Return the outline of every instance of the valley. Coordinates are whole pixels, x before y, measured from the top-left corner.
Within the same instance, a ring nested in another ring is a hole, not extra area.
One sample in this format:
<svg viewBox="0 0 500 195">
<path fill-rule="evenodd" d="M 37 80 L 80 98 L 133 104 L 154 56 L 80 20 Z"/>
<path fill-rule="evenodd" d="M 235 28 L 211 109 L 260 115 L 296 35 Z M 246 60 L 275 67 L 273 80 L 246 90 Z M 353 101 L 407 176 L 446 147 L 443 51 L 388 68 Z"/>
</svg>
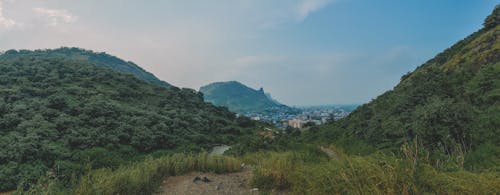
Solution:
<svg viewBox="0 0 500 195">
<path fill-rule="evenodd" d="M 135 63 L 106 53 L 73 47 L 50 49 L 10 49 L 0 53 L 0 194 L 76 194 L 80 195 L 109 194 L 385 194 L 500 194 L 500 6 L 496 5 L 478 30 L 452 45 L 407 73 L 390 89 L 361 105 L 290 106 L 282 103 L 262 88 L 254 89 L 238 81 L 219 81 L 202 86 L 198 90 L 176 86 L 174 82 L 164 81 Z M 276 78 L 264 76 L 262 82 L 279 81 L 289 75 L 299 81 L 287 90 L 276 87 L 283 95 L 300 88 L 305 91 L 295 97 L 279 96 L 288 101 L 305 102 L 309 105 L 324 101 L 307 92 L 307 83 L 322 78 L 335 76 L 326 74 L 331 68 L 342 73 L 334 75 L 344 80 L 341 63 L 348 63 L 344 55 L 327 58 L 310 55 L 319 60 L 320 67 L 306 66 L 296 67 L 302 74 L 297 74 L 279 64 L 308 64 L 295 58 L 250 56 L 231 61 L 241 72 L 224 65 L 186 72 L 174 68 L 185 78 L 204 77 L 192 83 L 209 80 L 205 70 L 223 74 L 220 78 L 252 79 L 254 68 L 263 75 L 276 68 L 280 70 L 272 73 Z M 267 31 L 279 30 L 277 25 L 289 25 L 286 32 L 299 23 L 305 22 L 309 14 L 327 5 L 312 1 L 293 22 L 259 25 Z M 34 8 L 39 14 L 50 13 L 50 27 L 71 22 L 68 15 L 63 21 L 57 16 L 68 12 Z M 3 28 L 22 27 L 4 15 L 0 0 L 0 36 Z M 160 62 L 188 63 L 176 57 L 188 47 L 177 47 Z M 181 34 L 196 40 L 218 33 L 197 30 L 196 36 L 184 32 L 176 34 L 174 41 L 182 38 Z M 340 89 L 335 83 L 323 83 L 318 91 L 326 93 Z M 224 38 L 193 44 L 197 47 L 213 42 L 235 41 L 229 32 Z M 155 45 L 156 41 L 143 38 L 137 47 L 165 48 Z M 202 51 L 214 56 L 232 57 L 231 52 Z M 345 82 L 349 90 L 360 83 Z M 355 102 L 357 94 L 341 102 Z M 180 23 L 197 19 L 191 14 Z M 305 39 L 321 38 L 316 44 L 330 39 L 319 36 Z M 238 4 L 238 8 L 251 7 L 255 4 Z M 277 66 L 262 66 L 262 62 L 271 62 Z M 360 73 L 348 77 L 368 77 Z M 334 92 L 339 98 L 346 94 Z M 156 72 L 164 67 L 157 64 Z M 310 28 L 321 28 L 312 23 Z M 366 45 L 377 45 L 366 40 Z M 257 39 L 249 34 L 247 39 Z M 315 49 L 324 50 L 319 44 Z M 290 37 L 299 36 L 290 32 Z"/>
<path fill-rule="evenodd" d="M 239 115 L 248 117 L 253 120 L 266 122 L 272 124 L 279 129 L 294 128 L 301 128 L 307 125 L 321 125 L 333 120 L 338 120 L 348 115 L 355 105 L 350 105 L 343 108 L 343 105 L 329 106 L 313 106 L 293 107 L 285 105 L 271 98 L 270 93 L 264 92 L 263 88 L 256 90 L 236 81 L 230 81 L 226 82 L 217 82 L 201 87 L 199 91 L 204 94 L 204 100 L 217 106 L 227 107 L 231 111 L 235 112 Z"/>
</svg>

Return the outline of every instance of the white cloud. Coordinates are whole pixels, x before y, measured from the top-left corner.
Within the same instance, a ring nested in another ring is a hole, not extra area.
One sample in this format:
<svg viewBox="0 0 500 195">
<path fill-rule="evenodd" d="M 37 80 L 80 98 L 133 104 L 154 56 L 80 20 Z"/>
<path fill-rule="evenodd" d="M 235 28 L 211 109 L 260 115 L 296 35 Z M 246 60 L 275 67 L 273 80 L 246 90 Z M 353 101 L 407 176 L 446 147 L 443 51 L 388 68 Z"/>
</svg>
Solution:
<svg viewBox="0 0 500 195">
<path fill-rule="evenodd" d="M 39 8 L 33 8 L 33 11 L 40 15 L 40 16 L 44 17 L 48 20 L 48 24 L 51 26 L 56 26 L 62 23 L 71 23 L 75 21 L 76 21 L 77 17 L 73 15 L 68 11 L 63 9 L 61 10 L 43 8 L 37 7 Z"/>
<path fill-rule="evenodd" d="M 297 17 L 298 21 L 302 21 L 306 19 L 308 16 L 308 15 L 325 7 L 334 1 L 330 0 L 302 0 L 297 7 Z"/>
<path fill-rule="evenodd" d="M 0 0 L 0 30 L 3 29 L 9 29 L 15 26 L 16 24 L 16 22 L 14 20 L 7 18 L 4 16 L 3 15 L 3 2 Z"/>
</svg>

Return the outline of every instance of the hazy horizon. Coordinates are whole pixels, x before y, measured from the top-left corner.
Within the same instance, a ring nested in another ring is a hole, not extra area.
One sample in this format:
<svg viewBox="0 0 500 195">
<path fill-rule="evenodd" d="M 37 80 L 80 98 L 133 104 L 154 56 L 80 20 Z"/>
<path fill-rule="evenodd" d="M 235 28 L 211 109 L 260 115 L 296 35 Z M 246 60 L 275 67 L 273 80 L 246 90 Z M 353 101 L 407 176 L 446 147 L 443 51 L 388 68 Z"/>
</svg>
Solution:
<svg viewBox="0 0 500 195">
<path fill-rule="evenodd" d="M 428 0 L 408 3 L 400 1 L 321 0 L 267 1 L 222 1 L 218 4 L 202 1 L 193 2 L 175 1 L 162 2 L 156 1 L 83 1 L 79 2 L 55 0 L 0 0 L 0 50 L 57 48 L 62 46 L 83 48 L 110 54 L 128 61 L 132 61 L 159 78 L 176 86 L 196 89 L 212 82 L 236 80 L 255 89 L 262 87 L 275 99 L 285 104 L 294 106 L 311 105 L 360 104 L 365 103 L 395 86 L 403 74 L 414 69 L 454 43 L 481 28 L 484 19 L 499 2 L 495 0 L 475 1 L 456 1 L 438 2 Z"/>
</svg>

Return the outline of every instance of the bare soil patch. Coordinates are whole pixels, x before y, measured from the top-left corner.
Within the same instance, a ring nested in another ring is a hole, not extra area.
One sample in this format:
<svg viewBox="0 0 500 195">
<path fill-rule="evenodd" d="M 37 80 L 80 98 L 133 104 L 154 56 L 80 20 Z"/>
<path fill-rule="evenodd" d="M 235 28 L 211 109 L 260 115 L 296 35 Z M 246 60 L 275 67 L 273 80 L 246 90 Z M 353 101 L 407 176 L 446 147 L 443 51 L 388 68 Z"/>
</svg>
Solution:
<svg viewBox="0 0 500 195">
<path fill-rule="evenodd" d="M 249 183 L 253 173 L 249 170 L 245 170 L 241 172 L 222 174 L 194 172 L 185 175 L 169 177 L 164 181 L 159 192 L 156 194 L 161 195 L 227 195 L 246 195 L 259 194 L 259 191 L 250 187 Z"/>
</svg>

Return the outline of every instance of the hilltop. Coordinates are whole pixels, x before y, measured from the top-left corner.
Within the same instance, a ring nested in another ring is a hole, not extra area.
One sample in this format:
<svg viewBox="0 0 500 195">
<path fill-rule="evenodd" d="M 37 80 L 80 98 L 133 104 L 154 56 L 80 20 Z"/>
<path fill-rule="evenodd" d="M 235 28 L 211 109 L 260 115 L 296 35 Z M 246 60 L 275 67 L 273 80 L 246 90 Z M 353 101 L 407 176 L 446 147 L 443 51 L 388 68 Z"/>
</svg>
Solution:
<svg viewBox="0 0 500 195">
<path fill-rule="evenodd" d="M 126 61 L 119 58 L 115 56 L 102 52 L 95 52 L 91 50 L 87 50 L 79 48 L 71 47 L 73 48 L 65 47 L 60 47 L 62 48 L 54 49 L 36 50 L 32 51 L 28 50 L 9 50 L 4 53 L 7 55 L 23 56 L 25 55 L 29 57 L 35 57 L 40 56 L 45 58 L 66 59 L 71 59 L 75 61 L 80 61 L 84 63 L 90 63 L 94 65 L 99 67 L 111 69 L 121 73 L 134 75 L 136 78 L 155 84 L 166 87 L 170 87 L 170 84 L 155 77 L 152 73 L 148 72 L 136 64 L 130 61 Z"/>
<path fill-rule="evenodd" d="M 261 88 L 258 90 L 253 89 L 239 82 L 235 81 L 229 81 L 227 82 L 217 82 L 209 84 L 205 86 L 201 87 L 199 91 L 203 94 L 205 101 L 212 103 L 217 106 L 222 106 L 226 107 L 231 111 L 239 113 L 254 112 L 270 112 L 275 110 L 284 109 L 292 109 L 285 105 L 284 105 L 273 99 L 271 97 L 269 93 L 265 93 L 263 89 Z"/>
</svg>

